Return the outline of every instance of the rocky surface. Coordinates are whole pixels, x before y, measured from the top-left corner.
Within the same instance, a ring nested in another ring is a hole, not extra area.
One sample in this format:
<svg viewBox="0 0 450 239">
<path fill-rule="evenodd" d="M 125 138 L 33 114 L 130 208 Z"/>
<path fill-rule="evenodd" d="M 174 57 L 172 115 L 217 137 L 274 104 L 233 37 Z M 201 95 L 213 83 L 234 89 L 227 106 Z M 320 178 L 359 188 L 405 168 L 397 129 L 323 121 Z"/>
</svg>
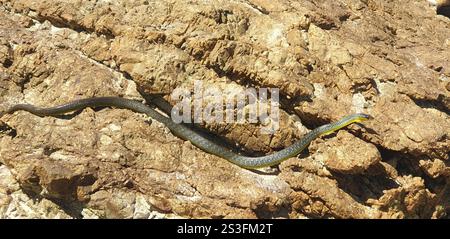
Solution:
<svg viewBox="0 0 450 239">
<path fill-rule="evenodd" d="M 259 124 L 201 124 L 207 129 L 254 155 L 269 153 L 286 147 L 311 129 L 354 112 L 364 112 L 372 115 L 374 119 L 313 141 L 307 152 L 283 162 L 271 173 L 246 170 L 205 152 L 171 134 L 165 126 L 143 115 L 120 109 L 88 109 L 63 117 L 38 117 L 23 111 L 0 117 L 0 218 L 174 218 L 450 218 L 450 19 L 441 15 L 426 1 L 383 1 L 361 0 L 320 1 L 262 0 L 214 1 L 143 1 L 123 0 L 101 1 L 58 1 L 0 0 L 0 111 L 13 104 L 26 102 L 42 106 L 55 105 L 90 96 L 114 95 L 143 100 L 143 94 L 160 94 L 173 103 L 168 96 L 178 86 L 193 90 L 194 80 L 201 80 L 205 86 L 215 86 L 224 92 L 238 91 L 250 87 L 275 87 L 280 89 L 280 129 L 273 135 L 262 135 Z"/>
</svg>

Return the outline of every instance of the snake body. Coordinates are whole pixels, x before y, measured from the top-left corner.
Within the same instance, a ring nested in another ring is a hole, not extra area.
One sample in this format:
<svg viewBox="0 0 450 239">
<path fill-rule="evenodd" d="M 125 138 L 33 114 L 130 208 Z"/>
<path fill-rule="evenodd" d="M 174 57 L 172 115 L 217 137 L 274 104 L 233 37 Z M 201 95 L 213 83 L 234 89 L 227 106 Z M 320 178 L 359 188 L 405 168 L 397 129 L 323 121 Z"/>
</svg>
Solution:
<svg viewBox="0 0 450 239">
<path fill-rule="evenodd" d="M 360 113 L 349 115 L 336 122 L 320 126 L 306 134 L 304 137 L 293 144 L 277 152 L 267 155 L 259 157 L 251 157 L 245 156 L 235 153 L 229 149 L 214 142 L 206 138 L 198 132 L 183 124 L 179 124 L 174 122 L 154 109 L 138 101 L 134 100 L 117 97 L 95 97 L 77 100 L 58 106 L 46 108 L 42 108 L 27 104 L 18 104 L 13 106 L 4 112 L 9 114 L 19 110 L 23 110 L 39 116 L 53 116 L 60 115 L 65 113 L 83 109 L 87 107 L 113 107 L 127 109 L 140 113 L 146 114 L 152 118 L 162 123 L 171 130 L 173 134 L 185 140 L 189 141 L 194 145 L 207 152 L 223 158 L 241 167 L 249 169 L 253 169 L 275 165 L 283 161 L 300 153 L 311 141 L 320 136 L 329 134 L 346 126 L 353 123 L 362 121 L 372 118 L 369 115 Z"/>
</svg>

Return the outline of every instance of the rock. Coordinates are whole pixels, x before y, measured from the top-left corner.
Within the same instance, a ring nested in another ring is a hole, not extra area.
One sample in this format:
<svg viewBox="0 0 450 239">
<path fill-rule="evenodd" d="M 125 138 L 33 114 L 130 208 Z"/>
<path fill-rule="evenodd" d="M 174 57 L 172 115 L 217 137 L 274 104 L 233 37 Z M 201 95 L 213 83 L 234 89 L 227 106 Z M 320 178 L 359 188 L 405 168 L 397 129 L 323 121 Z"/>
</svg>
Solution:
<svg viewBox="0 0 450 239">
<path fill-rule="evenodd" d="M 338 66 L 344 65 L 349 63 L 353 60 L 349 52 L 346 48 L 341 45 L 345 44 L 334 39 L 324 30 L 312 24 L 310 27 L 308 32 L 309 36 L 310 52 L 318 57 L 335 65 Z"/>
<path fill-rule="evenodd" d="M 133 218 L 142 219 L 146 219 L 150 217 L 151 210 L 151 206 L 147 201 L 143 195 L 138 195 L 136 198 L 135 210 L 133 216 Z"/>
<path fill-rule="evenodd" d="M 102 190 L 96 192 L 91 195 L 91 199 L 89 202 L 89 207 L 102 213 L 99 217 L 106 218 L 132 218 L 135 210 L 134 206 L 136 205 L 135 202 L 136 197 L 134 193 L 130 193 L 122 190 Z"/>
<path fill-rule="evenodd" d="M 448 168 L 450 145 L 450 91 L 449 18 L 436 15 L 436 10 L 425 1 L 363 1 L 345 0 L 337 2 L 313 1 L 269 1 L 257 0 L 235 1 L 141 1 L 123 0 L 101 1 L 58 1 L 0 0 L 0 111 L 14 104 L 27 102 L 41 106 L 52 106 L 91 96 L 118 96 L 140 100 L 157 93 L 174 106 L 177 102 L 169 96 L 176 89 L 183 88 L 193 92 L 196 80 L 227 95 L 251 88 L 278 88 L 280 95 L 280 129 L 273 134 L 260 133 L 263 122 L 252 124 L 202 122 L 199 126 L 212 132 L 219 139 L 250 155 L 264 155 L 287 147 L 314 128 L 355 112 L 368 113 L 375 118 L 360 125 L 353 124 L 337 133 L 313 141 L 307 151 L 282 163 L 271 173 L 246 170 L 205 152 L 172 134 L 164 125 L 143 115 L 118 108 L 88 109 L 61 117 L 38 117 L 25 112 L 0 116 L 0 217 L 8 218 L 447 218 L 450 214 Z M 213 102 L 218 98 L 208 94 L 203 105 Z"/>
<path fill-rule="evenodd" d="M 436 203 L 436 195 L 424 188 L 424 181 L 418 177 L 407 176 L 396 178 L 401 187 L 384 191 L 384 195 L 377 200 L 369 200 L 368 203 L 373 205 L 374 208 L 381 209 L 388 209 L 387 217 L 404 218 L 418 218 L 431 217 L 436 211 L 434 210 L 440 210 Z"/>
<path fill-rule="evenodd" d="M 371 218 L 375 216 L 374 210 L 356 201 L 349 195 L 339 188 L 334 180 L 326 177 L 322 177 L 305 171 L 290 173 L 283 172 L 280 177 L 287 181 L 292 189 L 298 192 L 303 192 L 302 197 L 298 198 L 297 194 L 292 194 L 291 202 L 295 209 L 312 217 L 337 218 Z M 292 216 L 296 216 L 294 212 Z M 300 207 L 297 205 L 303 205 Z"/>
<path fill-rule="evenodd" d="M 328 141 L 324 144 L 320 144 L 314 155 L 314 159 L 324 163 L 327 168 L 332 171 L 335 171 L 347 174 L 360 174 L 365 172 L 369 168 L 377 164 L 381 161 L 381 156 L 376 147 L 363 141 L 344 131 L 340 131 L 337 136 Z"/>
<path fill-rule="evenodd" d="M 436 178 L 442 176 L 449 178 L 450 174 L 450 168 L 447 163 L 439 159 L 435 159 L 434 161 L 425 160 L 421 160 L 419 161 L 420 165 L 428 175 L 434 178 Z"/>
<path fill-rule="evenodd" d="M 19 183 L 9 169 L 4 165 L 0 165 L 0 218 L 71 218 L 71 216 L 66 213 L 63 208 L 49 200 L 44 198 L 31 198 L 22 191 Z"/>
</svg>

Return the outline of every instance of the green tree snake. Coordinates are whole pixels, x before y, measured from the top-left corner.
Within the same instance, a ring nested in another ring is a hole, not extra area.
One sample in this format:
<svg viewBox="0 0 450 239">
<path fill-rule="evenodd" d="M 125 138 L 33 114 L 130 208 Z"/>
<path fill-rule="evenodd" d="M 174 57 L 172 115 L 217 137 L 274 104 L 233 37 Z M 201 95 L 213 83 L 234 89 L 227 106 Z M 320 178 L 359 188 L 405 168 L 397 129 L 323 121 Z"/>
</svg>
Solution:
<svg viewBox="0 0 450 239">
<path fill-rule="evenodd" d="M 114 107 L 128 109 L 140 113 L 144 113 L 168 127 L 174 135 L 189 141 L 194 145 L 206 152 L 210 153 L 223 158 L 241 167 L 249 169 L 253 169 L 275 165 L 285 160 L 298 154 L 316 138 L 325 135 L 329 134 L 355 122 L 359 122 L 372 118 L 369 115 L 360 113 L 349 115 L 335 122 L 318 127 L 306 134 L 304 137 L 293 144 L 281 150 L 268 155 L 257 157 L 251 157 L 245 156 L 235 153 L 229 149 L 214 142 L 206 138 L 186 125 L 174 123 L 171 119 L 163 115 L 154 109 L 141 102 L 134 100 L 117 97 L 94 97 L 84 99 L 76 100 L 59 106 L 44 108 L 37 107 L 29 104 L 18 104 L 13 106 L 0 115 L 0 117 L 4 114 L 9 114 L 19 110 L 23 110 L 39 116 L 54 116 L 90 107 Z"/>
</svg>

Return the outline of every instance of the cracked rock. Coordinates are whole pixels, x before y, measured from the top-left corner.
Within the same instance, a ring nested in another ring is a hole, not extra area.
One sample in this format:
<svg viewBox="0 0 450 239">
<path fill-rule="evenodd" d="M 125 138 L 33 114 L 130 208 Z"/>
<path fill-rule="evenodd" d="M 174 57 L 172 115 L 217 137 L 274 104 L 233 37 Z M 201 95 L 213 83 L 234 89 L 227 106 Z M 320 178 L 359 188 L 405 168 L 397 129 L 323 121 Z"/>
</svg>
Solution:
<svg viewBox="0 0 450 239">
<path fill-rule="evenodd" d="M 213 137 L 243 154 L 254 156 L 269 154 L 287 147 L 318 126 L 336 121 L 347 115 L 360 112 L 370 114 L 375 119 L 351 125 L 335 133 L 314 140 L 304 152 L 270 169 L 250 171 L 203 151 L 174 135 L 161 123 L 141 114 L 114 108 L 89 108 L 59 117 L 39 117 L 26 112 L 0 116 L 0 218 L 448 218 L 450 214 L 449 158 L 450 146 L 450 57 L 449 52 L 450 20 L 444 16 L 436 16 L 436 10 L 425 1 L 364 1 L 344 0 L 337 2 L 310 0 L 263 1 L 259 0 L 225 1 L 136 1 L 132 0 L 76 1 L 0 0 L 0 112 L 17 103 L 29 103 L 44 107 L 58 105 L 77 99 L 96 96 L 118 96 L 158 104 L 148 94 L 162 96 L 168 109 L 178 102 L 169 96 L 175 89 L 184 88 L 192 92 L 197 81 L 208 87 L 217 87 L 221 93 L 228 95 L 247 89 L 279 88 L 280 129 L 272 134 L 263 134 L 260 130 L 266 123 L 226 123 L 202 122 L 196 125 L 209 131 Z M 213 95 L 206 95 L 204 106 L 218 98 Z"/>
</svg>

